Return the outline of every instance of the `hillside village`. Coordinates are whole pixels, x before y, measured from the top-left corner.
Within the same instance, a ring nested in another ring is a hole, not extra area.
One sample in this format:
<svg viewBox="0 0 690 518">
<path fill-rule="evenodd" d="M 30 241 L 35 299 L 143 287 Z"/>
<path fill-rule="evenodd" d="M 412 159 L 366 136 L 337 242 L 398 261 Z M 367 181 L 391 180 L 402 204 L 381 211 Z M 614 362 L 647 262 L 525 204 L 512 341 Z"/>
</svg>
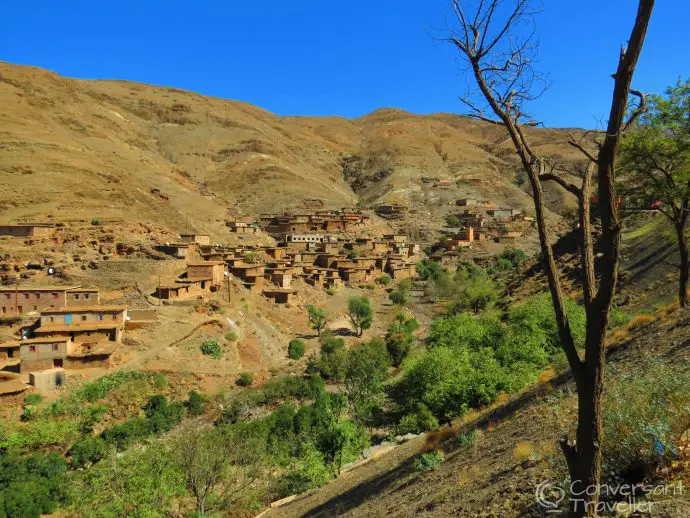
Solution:
<svg viewBox="0 0 690 518">
<path fill-rule="evenodd" d="M 98 6 L 73 18 L 97 28 L 76 42 L 68 7 L 42 6 L 41 14 L 80 52 L 64 53 L 45 24 L 22 6 L 10 6 L 8 32 L 21 44 L 9 56 L 30 56 L 34 49 L 82 77 L 112 77 L 139 68 L 150 83 L 184 85 L 215 95 L 243 95 L 275 110 L 186 90 L 122 80 L 74 79 L 40 68 L 0 61 L 0 404 L 0 518 L 245 518 L 359 516 L 670 518 L 690 517 L 690 253 L 690 117 L 690 78 L 651 88 L 655 81 L 668 79 L 668 55 L 654 55 L 653 78 L 637 61 L 669 41 L 680 5 L 653 18 L 654 0 L 639 0 L 634 22 L 622 15 L 630 7 L 613 7 L 601 21 L 583 8 L 521 0 L 449 1 L 443 28 L 433 28 L 434 55 L 403 24 L 417 27 L 430 6 L 402 3 L 384 24 L 377 23 L 381 5 L 349 5 L 318 32 L 312 22 L 335 7 L 193 5 L 153 12 L 137 4 L 145 30 L 121 17 L 120 9 L 98 18 Z M 543 25 L 541 11 L 590 23 L 627 43 L 611 50 L 601 36 L 574 40 L 562 26 Z M 450 92 L 464 115 L 384 108 L 362 115 L 364 108 L 392 101 L 411 108 L 441 106 Z M 556 75 L 554 94 L 538 68 L 541 31 L 562 47 L 543 56 Z M 463 94 L 434 69 L 447 49 L 468 89 Z M 584 108 L 608 113 L 591 128 L 548 128 L 555 121 L 583 126 Z M 561 57 L 575 47 L 590 62 L 586 73 Z M 565 72 L 583 99 L 563 98 Z M 322 113 L 325 99 L 339 116 L 283 114 Z M 29 28 L 11 18 L 18 12 L 35 23 Z M 88 74 L 90 57 L 103 68 Z"/>
</svg>

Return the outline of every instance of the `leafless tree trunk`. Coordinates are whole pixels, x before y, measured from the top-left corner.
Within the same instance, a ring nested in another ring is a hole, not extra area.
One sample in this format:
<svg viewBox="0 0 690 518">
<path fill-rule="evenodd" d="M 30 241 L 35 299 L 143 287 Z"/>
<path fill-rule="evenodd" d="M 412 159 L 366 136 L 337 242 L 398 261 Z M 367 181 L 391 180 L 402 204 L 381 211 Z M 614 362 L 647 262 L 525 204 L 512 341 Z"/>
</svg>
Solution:
<svg viewBox="0 0 690 518">
<path fill-rule="evenodd" d="M 454 44 L 468 65 L 478 91 L 470 92 L 462 98 L 474 117 L 504 127 L 508 133 L 532 188 L 543 263 L 555 311 L 560 340 L 573 373 L 578 395 L 578 420 L 575 442 L 560 441 L 576 494 L 588 487 L 598 488 L 600 480 L 602 431 L 601 402 L 603 386 L 605 339 L 609 311 L 615 290 L 619 263 L 620 227 L 615 186 L 615 157 L 621 134 L 644 107 L 644 96 L 631 90 L 630 86 L 655 0 L 641 0 L 627 49 L 622 49 L 614 76 L 615 81 L 607 130 L 589 146 L 571 136 L 570 144 L 580 150 L 590 162 L 580 187 L 569 183 L 548 169 L 548 160 L 533 151 L 524 127 L 538 125 L 524 110 L 527 103 L 540 95 L 542 80 L 532 67 L 537 48 L 534 38 L 533 18 L 536 13 L 531 0 L 465 0 L 450 0 L 459 25 L 446 39 Z M 543 181 L 554 181 L 577 197 L 579 208 L 580 238 L 580 258 L 583 271 L 582 285 L 587 319 L 584 358 L 577 351 L 569 323 L 564 294 L 545 216 Z M 599 215 L 602 225 L 601 245 L 604 257 L 595 270 L 590 209 L 592 171 L 596 171 L 599 199 Z M 599 491 L 589 494 L 579 494 L 587 500 L 570 507 L 574 516 L 595 515 Z M 639 107 L 628 121 L 624 120 L 630 93 L 636 93 L 641 99 Z"/>
<path fill-rule="evenodd" d="M 680 259 L 679 301 L 680 307 L 687 307 L 688 303 L 688 283 L 690 271 L 690 263 L 687 237 L 685 233 L 685 228 L 687 220 L 687 215 L 675 224 L 676 233 L 679 245 Z"/>
</svg>

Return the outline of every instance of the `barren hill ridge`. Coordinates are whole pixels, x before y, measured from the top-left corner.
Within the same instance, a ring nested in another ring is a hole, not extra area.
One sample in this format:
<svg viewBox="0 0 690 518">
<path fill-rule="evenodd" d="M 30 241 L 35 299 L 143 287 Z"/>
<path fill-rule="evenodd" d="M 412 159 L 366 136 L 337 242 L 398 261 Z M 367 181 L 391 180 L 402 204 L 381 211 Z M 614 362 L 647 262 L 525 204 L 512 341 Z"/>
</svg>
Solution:
<svg viewBox="0 0 690 518">
<path fill-rule="evenodd" d="M 358 119 L 338 117 L 281 117 L 246 103 L 202 96 L 188 91 L 122 81 L 69 79 L 42 69 L 0 62 L 0 190 L 2 221 L 62 221 L 99 217 L 131 223 L 151 222 L 174 232 L 188 228 L 221 236 L 227 214 L 248 216 L 323 203 L 324 208 L 358 205 L 369 209 L 382 204 L 401 204 L 409 212 L 393 224 L 424 237 L 427 228 L 439 228 L 457 198 L 468 196 L 494 200 L 497 204 L 528 208 L 531 201 L 515 175 L 517 169 L 501 128 L 452 114 L 415 115 L 396 109 L 379 110 Z M 531 129 L 536 148 L 574 160 L 561 130 Z M 552 208 L 561 208 L 568 199 L 554 189 L 551 193 Z M 450 180 L 450 187 L 438 188 L 434 182 L 441 178 Z"/>
</svg>

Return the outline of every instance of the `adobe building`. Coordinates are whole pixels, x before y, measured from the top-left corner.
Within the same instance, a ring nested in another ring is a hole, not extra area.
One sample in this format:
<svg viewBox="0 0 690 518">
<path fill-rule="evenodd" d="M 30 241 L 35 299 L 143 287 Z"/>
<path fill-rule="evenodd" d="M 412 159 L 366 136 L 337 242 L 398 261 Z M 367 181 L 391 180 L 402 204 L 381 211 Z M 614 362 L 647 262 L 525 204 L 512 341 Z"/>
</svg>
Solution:
<svg viewBox="0 0 690 518">
<path fill-rule="evenodd" d="M 33 334 L 39 338 L 49 337 L 54 338 L 64 338 L 73 342 L 91 342 L 101 340 L 119 342 L 121 341 L 127 315 L 127 306 L 121 305 L 97 305 L 93 306 L 81 306 L 58 308 L 50 308 L 41 312 L 39 327 L 33 329 Z"/>
<path fill-rule="evenodd" d="M 22 314 L 54 307 L 64 307 L 70 305 L 91 304 L 99 304 L 99 290 L 95 288 L 83 288 L 79 286 L 35 286 L 15 285 L 0 287 L 0 315 Z"/>
<path fill-rule="evenodd" d="M 24 224 L 8 224 L 0 225 L 0 236 L 21 237 L 46 237 L 52 235 L 55 228 L 55 224 L 43 223 L 28 223 Z"/>
<path fill-rule="evenodd" d="M 292 288 L 269 287 L 263 290 L 263 295 L 271 299 L 278 304 L 286 304 L 290 302 L 292 296 L 296 291 Z"/>
<path fill-rule="evenodd" d="M 182 243 L 194 243 L 200 245 L 210 245 L 210 236 L 204 234 L 186 233 L 184 234 L 180 234 L 180 239 Z"/>
<path fill-rule="evenodd" d="M 171 284 L 156 286 L 156 297 L 162 300 L 181 300 L 188 299 L 192 297 L 197 297 L 208 291 L 210 287 L 206 281 L 185 281 L 184 279 L 180 279 Z"/>
<path fill-rule="evenodd" d="M 221 285 L 224 276 L 225 264 L 223 261 L 200 261 L 196 262 L 187 263 L 186 279 L 189 281 L 201 281 L 201 285 L 202 289 L 206 289 L 207 283 L 212 287 L 217 287 Z"/>
<path fill-rule="evenodd" d="M 64 362 L 67 356 L 69 339 L 62 337 L 56 337 L 47 336 L 39 338 L 27 339 L 19 341 L 21 362 L 20 370 L 22 373 L 50 369 L 58 367 L 64 367 Z"/>
<path fill-rule="evenodd" d="M 156 246 L 157 250 L 174 257 L 179 259 L 183 259 L 187 258 L 190 254 L 190 247 L 193 251 L 193 243 L 168 243 L 164 244 L 160 244 Z"/>
<path fill-rule="evenodd" d="M 49 391 L 54 390 L 58 387 L 64 385 L 66 380 L 65 373 L 63 368 L 54 368 L 50 369 L 29 373 L 29 383 L 40 391 Z"/>
</svg>

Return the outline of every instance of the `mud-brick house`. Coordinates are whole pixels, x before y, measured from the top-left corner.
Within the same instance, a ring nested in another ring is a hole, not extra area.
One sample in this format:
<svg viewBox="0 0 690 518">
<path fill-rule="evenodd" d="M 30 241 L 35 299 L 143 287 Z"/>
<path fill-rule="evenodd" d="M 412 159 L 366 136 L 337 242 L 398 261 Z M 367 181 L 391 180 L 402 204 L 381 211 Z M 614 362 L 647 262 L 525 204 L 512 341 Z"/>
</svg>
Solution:
<svg viewBox="0 0 690 518">
<path fill-rule="evenodd" d="M 46 237 L 52 235 L 55 228 L 55 224 L 45 223 L 28 223 L 24 224 L 6 224 L 0 225 L 0 236 L 21 237 Z"/>
<path fill-rule="evenodd" d="M 258 233 L 259 229 L 254 225 L 250 223 L 246 222 L 238 221 L 230 220 L 232 221 L 226 221 L 226 224 L 231 232 L 235 233 L 250 234 L 254 234 Z"/>
<path fill-rule="evenodd" d="M 225 265 L 224 261 L 200 261 L 198 262 L 192 262 L 187 264 L 186 277 L 187 281 L 202 281 L 202 289 L 206 289 L 206 284 L 212 287 L 216 287 L 220 286 L 224 277 Z"/>
<path fill-rule="evenodd" d="M 206 281 L 191 281 L 183 279 L 177 279 L 174 283 L 157 286 L 156 291 L 156 297 L 162 300 L 181 300 L 202 295 L 210 289 Z"/>
<path fill-rule="evenodd" d="M 387 234 L 383 236 L 383 240 L 387 241 L 387 242 L 395 244 L 404 245 L 407 243 L 408 239 L 406 235 L 402 234 Z"/>
<path fill-rule="evenodd" d="M 100 304 L 100 293 L 98 288 L 94 287 L 76 287 L 66 291 L 66 306 L 96 305 Z"/>
<path fill-rule="evenodd" d="M 290 287 L 293 276 L 293 272 L 291 268 L 283 267 L 276 267 L 272 268 L 267 268 L 265 271 L 265 277 L 273 284 L 279 287 L 286 288 Z"/>
<path fill-rule="evenodd" d="M 120 345 L 116 342 L 103 340 L 91 342 L 69 342 L 67 356 L 65 366 L 69 368 L 92 367 L 96 366 L 109 368 L 112 367 L 112 355 Z"/>
<path fill-rule="evenodd" d="M 15 285 L 0 287 L 0 315 L 22 314 L 41 310 L 52 307 L 63 307 L 69 304 L 74 304 L 81 299 L 97 305 L 99 298 L 97 289 L 82 288 L 78 286 L 35 286 Z"/>
<path fill-rule="evenodd" d="M 295 291 L 293 288 L 269 287 L 263 290 L 263 295 L 271 299 L 278 304 L 286 304 L 290 302 L 292 296 L 294 295 Z"/>
<path fill-rule="evenodd" d="M 0 343 L 0 371 L 6 371 L 19 372 L 21 360 L 20 349 L 20 343 L 16 341 L 14 342 Z"/>
<path fill-rule="evenodd" d="M 263 265 L 251 264 L 236 265 L 230 270 L 233 276 L 237 277 L 250 292 L 260 292 L 263 285 L 265 270 Z"/>
<path fill-rule="evenodd" d="M 183 243 L 194 243 L 198 245 L 210 245 L 210 236 L 205 234 L 185 233 L 180 235 L 180 241 Z"/>
<path fill-rule="evenodd" d="M 415 277 L 416 273 L 416 268 L 414 264 L 410 263 L 393 263 L 389 268 L 389 273 L 394 281 L 398 281 Z"/>
<path fill-rule="evenodd" d="M 45 336 L 40 338 L 27 339 L 20 341 L 21 372 L 29 372 L 49 369 L 59 367 L 63 367 L 68 353 L 68 345 L 70 340 L 64 337 L 59 337 Z"/>
<path fill-rule="evenodd" d="M 33 329 L 33 334 L 40 338 L 46 337 L 65 338 L 75 342 L 90 342 L 104 340 L 117 342 L 121 341 L 127 315 L 127 307 L 123 305 L 95 305 L 58 308 L 51 308 L 41 312 L 39 327 Z"/>
<path fill-rule="evenodd" d="M 268 256 L 276 260 L 283 260 L 286 256 L 288 251 L 286 247 L 268 247 L 264 250 Z"/>
<path fill-rule="evenodd" d="M 161 252 L 179 259 L 183 259 L 187 258 L 190 254 L 190 243 L 168 243 L 164 244 L 160 244 L 156 246 L 156 249 Z M 194 249 L 192 246 L 192 250 Z"/>
<path fill-rule="evenodd" d="M 370 269 L 366 267 L 354 266 L 350 266 L 348 267 L 344 267 L 339 270 L 340 275 L 343 281 L 350 283 L 357 282 L 371 282 L 373 279 Z"/>
</svg>

